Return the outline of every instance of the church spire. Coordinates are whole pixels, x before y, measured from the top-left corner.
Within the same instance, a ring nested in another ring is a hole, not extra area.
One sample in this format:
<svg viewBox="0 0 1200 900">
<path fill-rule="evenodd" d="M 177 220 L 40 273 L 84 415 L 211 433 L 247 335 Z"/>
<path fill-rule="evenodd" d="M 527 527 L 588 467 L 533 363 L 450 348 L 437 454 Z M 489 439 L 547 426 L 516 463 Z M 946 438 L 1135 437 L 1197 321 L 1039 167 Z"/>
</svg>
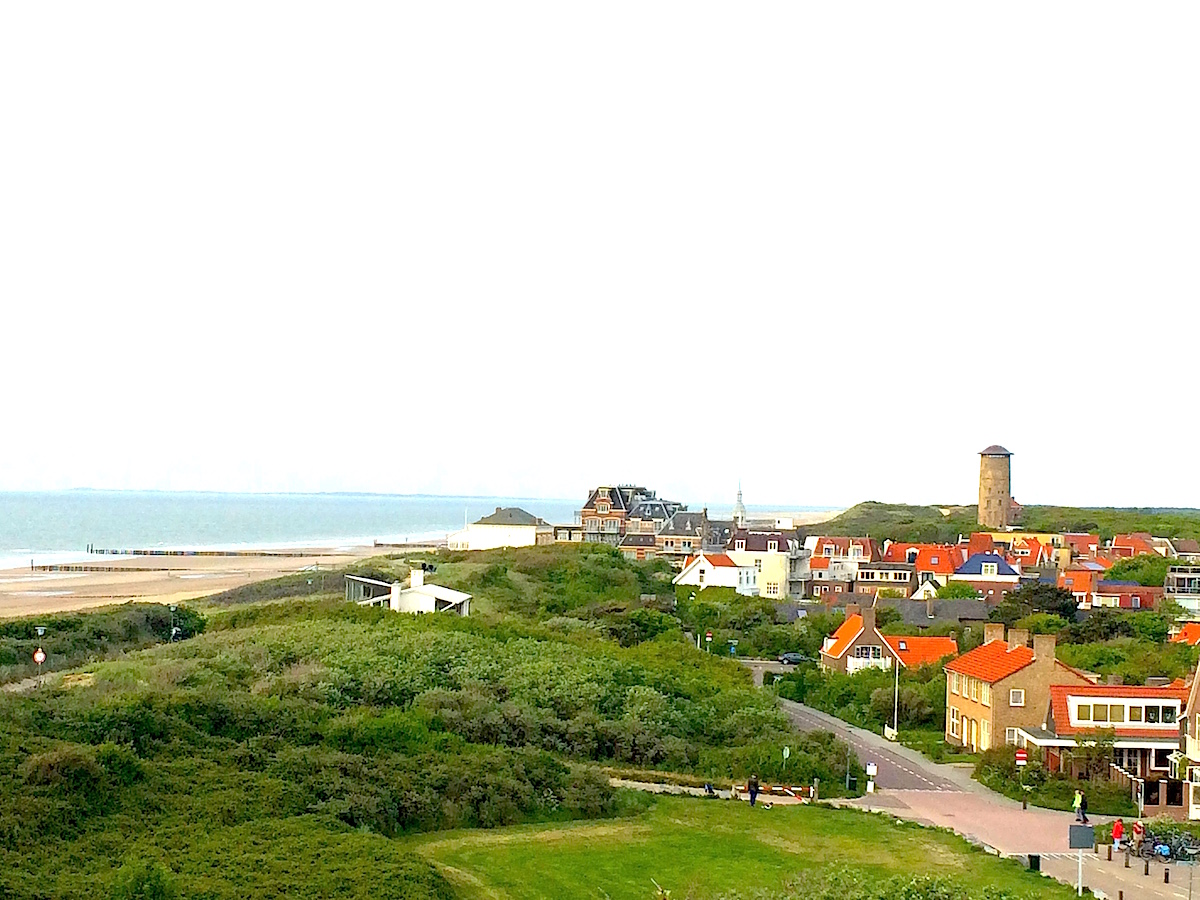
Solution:
<svg viewBox="0 0 1200 900">
<path fill-rule="evenodd" d="M 734 523 L 737 528 L 744 528 L 746 517 L 746 510 L 743 503 L 741 484 L 739 480 L 736 503 L 733 510 L 733 515 Z"/>
</svg>

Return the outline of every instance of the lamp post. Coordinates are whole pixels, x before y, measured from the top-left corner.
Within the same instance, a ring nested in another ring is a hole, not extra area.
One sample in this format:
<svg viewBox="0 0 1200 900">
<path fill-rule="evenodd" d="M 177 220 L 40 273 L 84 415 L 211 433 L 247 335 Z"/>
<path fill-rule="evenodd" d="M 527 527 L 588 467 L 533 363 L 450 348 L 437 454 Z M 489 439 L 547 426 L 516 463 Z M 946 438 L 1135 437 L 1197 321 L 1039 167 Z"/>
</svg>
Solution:
<svg viewBox="0 0 1200 900">
<path fill-rule="evenodd" d="M 173 604 L 169 607 L 171 615 L 171 630 L 169 640 L 169 642 L 174 642 L 176 634 L 179 630 L 176 626 L 176 618 L 177 606 Z"/>
<path fill-rule="evenodd" d="M 42 673 L 42 664 L 46 661 L 47 656 L 43 648 L 39 646 L 34 653 L 33 658 L 38 667 L 38 684 L 39 688 L 44 687 L 44 677 Z M 35 630 L 39 638 L 44 637 L 47 629 L 46 626 L 37 625 Z"/>
</svg>

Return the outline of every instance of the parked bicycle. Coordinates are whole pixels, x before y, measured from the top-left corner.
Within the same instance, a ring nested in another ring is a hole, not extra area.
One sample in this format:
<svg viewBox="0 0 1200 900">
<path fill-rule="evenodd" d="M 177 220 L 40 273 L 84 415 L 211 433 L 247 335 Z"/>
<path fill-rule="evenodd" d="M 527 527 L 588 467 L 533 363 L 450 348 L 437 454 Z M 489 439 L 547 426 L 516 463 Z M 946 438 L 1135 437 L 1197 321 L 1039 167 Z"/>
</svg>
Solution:
<svg viewBox="0 0 1200 900">
<path fill-rule="evenodd" d="M 1143 858 L 1165 862 L 1190 860 L 1200 852 L 1200 840 L 1188 834 L 1156 834 L 1148 830 L 1138 849 L 1138 855 Z"/>
</svg>

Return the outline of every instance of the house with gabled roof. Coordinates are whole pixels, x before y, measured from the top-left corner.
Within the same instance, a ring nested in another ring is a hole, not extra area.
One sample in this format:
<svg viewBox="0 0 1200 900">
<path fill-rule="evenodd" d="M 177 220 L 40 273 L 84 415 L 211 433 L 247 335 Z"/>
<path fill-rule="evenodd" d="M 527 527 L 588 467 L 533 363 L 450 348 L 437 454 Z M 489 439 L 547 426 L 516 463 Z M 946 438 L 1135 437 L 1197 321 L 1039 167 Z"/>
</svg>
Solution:
<svg viewBox="0 0 1200 900">
<path fill-rule="evenodd" d="M 758 595 L 757 572 L 753 567 L 741 566 L 726 554 L 702 552 L 685 560 L 682 570 L 673 579 L 672 584 L 691 586 L 700 590 L 710 587 L 734 588 L 739 594 L 753 596 Z"/>
<path fill-rule="evenodd" d="M 1041 727 L 1018 727 L 1017 745 L 1041 749 L 1044 765 L 1051 771 L 1083 777 L 1076 752 L 1103 734 L 1113 738 L 1113 760 L 1104 775 L 1129 789 L 1131 798 L 1139 807 L 1139 815 L 1147 817 L 1163 815 L 1178 819 L 1186 818 L 1185 783 L 1176 776 L 1186 772 L 1186 766 L 1180 766 L 1180 720 L 1189 698 L 1190 686 L 1183 681 L 1164 686 L 1104 684 L 1082 685 L 1053 685 Z"/>
<path fill-rule="evenodd" d="M 957 569 L 966 559 L 961 548 L 953 545 L 945 544 L 890 542 L 883 553 L 883 560 L 889 562 L 905 562 L 913 565 L 918 585 L 934 580 L 939 586 L 944 586 Z"/>
<path fill-rule="evenodd" d="M 800 561 L 806 558 L 798 535 L 793 531 L 771 530 L 755 530 L 740 528 L 735 530 L 726 548 L 726 553 L 741 566 L 753 566 L 758 572 L 757 578 L 759 595 L 773 599 L 785 599 L 790 596 L 793 570 Z"/>
<path fill-rule="evenodd" d="M 1073 533 L 1067 532 L 1062 535 L 1064 541 L 1074 557 L 1091 557 L 1098 553 L 1102 545 L 1099 534 L 1087 533 Z"/>
<path fill-rule="evenodd" d="M 984 627 L 984 642 L 944 666 L 947 676 L 946 701 L 947 710 L 945 741 L 979 752 L 1001 744 L 1016 744 L 1018 728 L 1039 728 L 1048 704 L 1050 686 L 1057 684 L 1086 685 L 1095 683 L 1081 672 L 1055 659 L 1055 635 L 1034 635 L 1030 648 L 1028 630 L 1012 629 L 1006 633 L 1004 623 L 986 623 Z"/>
<path fill-rule="evenodd" d="M 1053 548 L 1032 537 L 1017 537 L 1010 546 L 1006 558 L 1010 565 L 1017 567 L 1022 571 L 1039 567 L 1054 565 Z"/>
<path fill-rule="evenodd" d="M 869 668 L 890 669 L 894 666 L 913 668 L 938 662 L 957 653 L 957 643 L 953 637 L 900 636 L 884 635 L 876 628 L 876 612 L 874 608 L 861 608 L 856 605 L 847 606 L 847 618 L 825 641 L 820 653 L 820 663 L 822 670 L 850 674 Z"/>
<path fill-rule="evenodd" d="M 1088 603 L 1091 595 L 1111 564 L 1107 564 L 1107 560 L 1093 559 L 1079 559 L 1074 562 L 1065 570 L 1059 574 L 1057 583 L 1060 588 L 1070 591 L 1079 604 Z"/>
<path fill-rule="evenodd" d="M 1017 590 L 1020 580 L 1020 574 L 1000 554 L 975 554 L 955 570 L 954 574 L 950 576 L 950 581 L 963 581 L 972 585 L 986 601 L 993 605 L 1001 603 L 1009 591 Z"/>
<path fill-rule="evenodd" d="M 1155 538 L 1150 533 L 1139 533 L 1115 534 L 1110 544 L 1109 551 L 1111 555 L 1120 558 L 1130 558 L 1142 555 L 1159 555 L 1164 557 L 1169 555 L 1169 543 L 1165 539 Z"/>
<path fill-rule="evenodd" d="M 706 511 L 692 512 L 684 508 L 676 511 L 659 529 L 655 539 L 657 556 L 668 560 L 678 567 L 683 565 L 687 558 L 703 549 L 708 527 Z"/>
</svg>

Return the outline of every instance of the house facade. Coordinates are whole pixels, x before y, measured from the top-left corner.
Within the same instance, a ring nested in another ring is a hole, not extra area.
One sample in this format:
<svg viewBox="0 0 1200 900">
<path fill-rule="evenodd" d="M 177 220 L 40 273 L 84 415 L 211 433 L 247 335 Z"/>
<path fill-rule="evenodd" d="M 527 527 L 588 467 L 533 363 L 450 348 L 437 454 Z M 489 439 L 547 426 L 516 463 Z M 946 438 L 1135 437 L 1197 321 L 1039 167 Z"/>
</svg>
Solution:
<svg viewBox="0 0 1200 900">
<path fill-rule="evenodd" d="M 952 637 L 900 636 L 884 635 L 876 629 L 876 613 L 874 609 L 850 605 L 847 609 L 847 618 L 834 633 L 826 638 L 820 653 L 820 667 L 826 671 L 850 674 L 869 668 L 890 669 L 894 666 L 905 668 L 931 664 L 957 653 L 957 644 Z"/>
<path fill-rule="evenodd" d="M 555 542 L 555 528 L 540 518 L 520 508 L 505 508 L 497 507 L 494 513 L 467 525 L 465 529 L 448 536 L 447 545 L 450 550 L 475 551 L 502 548 L 541 545 Z"/>
<path fill-rule="evenodd" d="M 700 553 L 686 561 L 682 569 L 673 580 L 672 584 L 690 586 L 701 590 L 708 587 L 734 588 L 740 594 L 751 596 L 758 594 L 757 571 L 751 566 L 740 566 L 726 554 Z"/>
<path fill-rule="evenodd" d="M 708 530 L 707 514 L 703 511 L 695 512 L 679 509 L 659 528 L 655 537 L 655 549 L 657 556 L 668 560 L 677 567 L 682 567 L 687 558 L 703 550 L 705 538 Z"/>
<path fill-rule="evenodd" d="M 361 606 L 373 606 L 388 607 L 391 611 L 413 614 L 436 613 L 448 613 L 465 617 L 469 615 L 472 595 L 425 581 L 426 571 L 420 567 L 410 570 L 409 588 L 403 588 L 400 582 L 388 583 L 373 579 L 350 575 L 345 576 L 346 589 L 346 599 Z"/>
<path fill-rule="evenodd" d="M 744 529 L 736 529 L 727 546 L 726 554 L 739 565 L 754 567 L 757 571 L 758 595 L 772 599 L 787 599 L 790 595 L 793 568 L 805 558 L 796 532 L 780 531 L 760 531 Z"/>
<path fill-rule="evenodd" d="M 1054 653 L 1056 642 L 1054 635 L 1034 635 L 1031 648 L 1028 631 L 1013 629 L 1006 635 L 1003 623 L 989 623 L 984 626 L 984 643 L 944 666 L 947 676 L 945 741 L 977 752 L 1003 744 L 1016 744 L 1018 729 L 1041 727 L 1050 698 L 1050 687 L 1057 684 L 1088 685 L 1093 683 L 1081 673 L 1056 660 Z"/>
<path fill-rule="evenodd" d="M 1020 581 L 1020 574 L 1002 556 L 992 553 L 984 554 L 980 553 L 972 556 L 956 569 L 950 580 L 967 582 L 977 590 L 982 598 L 993 606 L 1001 603 L 1008 592 L 1016 590 Z"/>
<path fill-rule="evenodd" d="M 1192 618 L 1200 617 L 1200 566 L 1185 565 L 1169 566 L 1164 583 L 1164 596 L 1178 604 Z"/>
<path fill-rule="evenodd" d="M 1141 816 L 1166 815 L 1180 820 L 1187 816 L 1184 782 L 1171 773 L 1179 771 L 1180 720 L 1189 696 L 1189 687 L 1182 683 L 1165 687 L 1112 685 L 1055 685 L 1050 687 L 1050 699 L 1041 728 L 1018 728 L 1018 746 L 1039 748 L 1048 770 L 1081 778 L 1086 761 L 1077 752 L 1103 734 L 1113 739 L 1113 757 L 1106 773 L 1109 779 L 1127 786 Z"/>
<path fill-rule="evenodd" d="M 875 591 L 882 590 L 899 591 L 903 597 L 908 598 L 918 587 L 915 564 L 905 562 L 894 562 L 875 561 L 857 563 L 856 589 L 860 591 Z"/>
</svg>

